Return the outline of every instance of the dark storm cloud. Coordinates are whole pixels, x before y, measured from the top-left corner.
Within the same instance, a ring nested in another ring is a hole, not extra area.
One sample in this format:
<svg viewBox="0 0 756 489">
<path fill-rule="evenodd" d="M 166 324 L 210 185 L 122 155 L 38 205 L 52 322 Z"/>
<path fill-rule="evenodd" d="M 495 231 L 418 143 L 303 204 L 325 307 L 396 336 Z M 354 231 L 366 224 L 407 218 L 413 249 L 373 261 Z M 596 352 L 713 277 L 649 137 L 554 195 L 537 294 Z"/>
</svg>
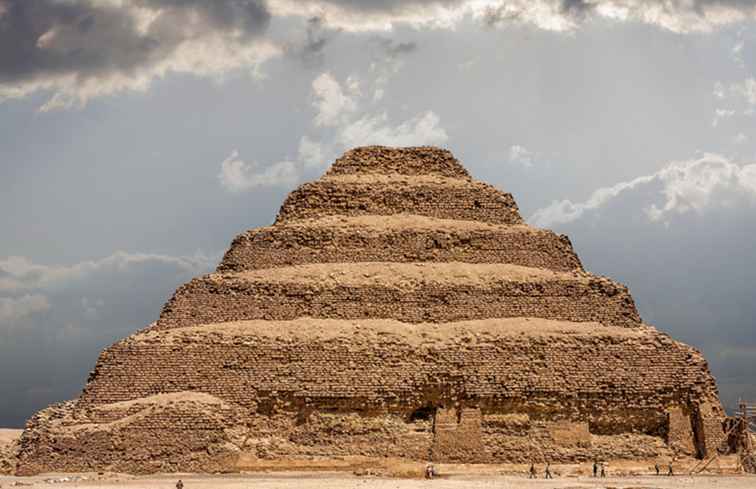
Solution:
<svg viewBox="0 0 756 489">
<path fill-rule="evenodd" d="M 270 20 L 270 15 L 261 0 L 135 0 L 122 7 L 93 0 L 63 1 L 55 0 L 0 0 L 0 96 L 3 87 L 18 90 L 22 95 L 33 90 L 23 84 L 44 83 L 65 76 L 73 76 L 79 81 L 114 74 L 133 77 L 138 69 L 153 66 L 170 57 L 182 42 L 193 40 L 210 33 L 232 33 L 242 40 L 252 38 L 264 31 Z M 139 9 L 151 9 L 155 17 L 147 25 L 140 25 Z"/>
<path fill-rule="evenodd" d="M 306 20 L 306 28 L 304 40 L 289 44 L 288 52 L 301 60 L 306 67 L 313 68 L 321 67 L 324 63 L 325 59 L 325 49 L 327 45 L 337 34 L 339 30 L 329 30 L 325 24 L 322 17 L 315 16 Z"/>
<path fill-rule="evenodd" d="M 209 271 L 216 259 L 202 256 L 178 257 L 118 252 L 108 257 L 67 266 L 52 266 L 37 264 L 25 258 L 0 259 L 0 393 L 0 427 L 21 427 L 33 412 L 51 403 L 77 397 L 100 351 L 115 341 L 143 328 L 156 319 L 162 305 L 177 286 L 197 275 Z"/>
</svg>

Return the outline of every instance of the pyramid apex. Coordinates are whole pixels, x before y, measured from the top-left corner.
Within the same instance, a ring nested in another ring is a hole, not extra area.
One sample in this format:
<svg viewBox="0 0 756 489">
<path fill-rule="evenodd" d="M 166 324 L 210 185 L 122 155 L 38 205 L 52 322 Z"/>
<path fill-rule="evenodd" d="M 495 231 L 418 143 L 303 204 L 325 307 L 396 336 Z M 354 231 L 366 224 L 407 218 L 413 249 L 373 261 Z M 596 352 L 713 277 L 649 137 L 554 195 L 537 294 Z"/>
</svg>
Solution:
<svg viewBox="0 0 756 489">
<path fill-rule="evenodd" d="M 371 146 L 364 146 L 349 150 L 336 160 L 326 174 L 331 175 L 360 174 L 390 174 L 413 175 L 429 175 L 456 178 L 469 179 L 470 175 L 467 171 L 449 150 L 431 146 L 403 147 Z"/>
</svg>

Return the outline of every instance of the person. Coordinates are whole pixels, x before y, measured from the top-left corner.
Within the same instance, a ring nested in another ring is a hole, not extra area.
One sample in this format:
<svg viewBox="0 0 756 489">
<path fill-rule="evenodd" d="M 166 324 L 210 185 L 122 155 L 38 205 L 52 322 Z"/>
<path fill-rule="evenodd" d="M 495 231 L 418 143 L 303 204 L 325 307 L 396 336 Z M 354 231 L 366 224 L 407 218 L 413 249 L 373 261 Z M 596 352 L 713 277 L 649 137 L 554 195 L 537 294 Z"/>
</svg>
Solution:
<svg viewBox="0 0 756 489">
<path fill-rule="evenodd" d="M 550 470 L 550 463 L 548 462 L 546 463 L 545 474 L 545 478 L 548 479 L 552 479 L 553 477 Z"/>
<path fill-rule="evenodd" d="M 606 477 L 605 463 L 603 461 L 600 465 L 601 471 L 600 470 L 600 475 L 602 478 Z"/>
<path fill-rule="evenodd" d="M 529 473 L 529 477 L 530 479 L 534 479 L 537 478 L 536 470 L 534 465 L 535 464 L 531 463 Z"/>
<path fill-rule="evenodd" d="M 658 462 L 655 463 L 655 468 L 656 476 L 659 476 L 660 474 L 660 467 Z"/>
<path fill-rule="evenodd" d="M 595 479 L 598 475 L 598 462 L 594 460 L 593 465 L 593 476 Z"/>
<path fill-rule="evenodd" d="M 673 467 L 672 462 L 671 460 L 668 464 L 668 471 L 667 476 L 673 476 Z"/>
<path fill-rule="evenodd" d="M 181 479 L 180 478 L 176 484 L 176 489 L 183 489 L 184 485 Z"/>
<path fill-rule="evenodd" d="M 434 470 L 433 465 L 429 463 L 426 467 L 425 476 L 426 479 L 432 479 L 434 476 Z"/>
</svg>

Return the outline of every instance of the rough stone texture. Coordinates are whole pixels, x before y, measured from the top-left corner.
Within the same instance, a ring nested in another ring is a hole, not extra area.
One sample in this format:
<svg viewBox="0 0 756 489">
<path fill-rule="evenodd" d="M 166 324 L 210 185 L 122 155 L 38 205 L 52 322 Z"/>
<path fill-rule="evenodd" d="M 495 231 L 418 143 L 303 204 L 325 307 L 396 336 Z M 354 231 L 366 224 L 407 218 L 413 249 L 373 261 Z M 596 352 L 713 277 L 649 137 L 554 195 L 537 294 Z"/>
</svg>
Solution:
<svg viewBox="0 0 756 489">
<path fill-rule="evenodd" d="M 11 475 L 15 472 L 17 459 L 18 441 L 22 432 L 18 430 L 0 429 L 0 475 Z"/>
<path fill-rule="evenodd" d="M 251 230 L 238 236 L 233 242 L 218 268 L 218 272 L 235 272 L 315 263 L 362 262 L 432 262 L 509 263 L 523 266 L 561 271 L 582 270 L 582 266 L 567 237 L 522 225 L 494 225 L 469 221 L 446 220 L 399 214 L 391 216 L 334 217 L 301 221 Z"/>
<path fill-rule="evenodd" d="M 519 224 L 523 222 L 513 197 L 483 183 L 462 181 L 445 178 L 426 178 L 397 175 L 388 175 L 381 178 L 377 176 L 325 177 L 318 181 L 302 185 L 288 196 L 279 212 L 276 222 L 280 223 L 300 219 L 339 215 L 348 216 L 409 214 L 439 218 L 486 222 L 496 224 Z"/>
<path fill-rule="evenodd" d="M 337 264 L 299 266 L 233 274 L 215 274 L 193 280 L 179 289 L 162 311 L 157 327 L 167 328 L 252 319 L 289 320 L 304 316 L 335 319 L 388 318 L 409 322 L 444 322 L 495 317 L 536 317 L 580 321 L 598 321 L 611 325 L 634 327 L 640 322 L 634 303 L 626 288 L 607 279 L 593 276 L 584 272 L 565 273 L 506 265 L 445 263 L 431 264 L 401 264 L 368 262 L 358 266 Z"/>
<path fill-rule="evenodd" d="M 274 225 L 244 233 L 235 240 L 216 272 L 180 286 L 155 323 L 103 351 L 80 398 L 42 411 L 29 420 L 18 449 L 17 470 L 21 474 L 73 470 L 112 470 L 132 472 L 237 470 L 250 460 L 358 456 L 483 463 L 540 461 L 565 462 L 712 453 L 723 439 L 723 415 L 715 384 L 701 353 L 642 323 L 626 287 L 584 271 L 567 238 L 524 225 L 511 196 L 472 179 L 450 152 L 428 147 L 399 149 L 368 147 L 349 151 L 318 181 L 301 186 L 287 198 Z"/>
</svg>

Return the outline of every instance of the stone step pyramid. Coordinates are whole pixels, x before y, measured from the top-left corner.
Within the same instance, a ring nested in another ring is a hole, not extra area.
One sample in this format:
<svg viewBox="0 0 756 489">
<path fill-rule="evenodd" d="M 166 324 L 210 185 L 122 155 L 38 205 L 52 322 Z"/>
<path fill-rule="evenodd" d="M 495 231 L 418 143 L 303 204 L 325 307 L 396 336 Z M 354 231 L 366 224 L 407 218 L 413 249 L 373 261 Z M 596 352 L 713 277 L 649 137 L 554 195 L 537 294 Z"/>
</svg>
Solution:
<svg viewBox="0 0 756 489">
<path fill-rule="evenodd" d="M 525 225 L 512 196 L 473 179 L 449 151 L 430 147 L 403 148 L 363 147 L 346 152 L 319 180 L 302 185 L 287 197 L 273 226 L 250 230 L 235 238 L 215 273 L 194 279 L 177 290 L 155 323 L 103 351 L 80 398 L 42 410 L 29 421 L 20 444 L 17 473 L 102 470 L 131 472 L 240 470 L 261 461 L 365 457 L 481 463 L 575 462 L 598 459 L 641 459 L 675 455 L 706 456 L 722 442 L 724 416 L 714 380 L 701 353 L 642 323 L 627 287 L 584 270 L 567 237 Z"/>
</svg>

